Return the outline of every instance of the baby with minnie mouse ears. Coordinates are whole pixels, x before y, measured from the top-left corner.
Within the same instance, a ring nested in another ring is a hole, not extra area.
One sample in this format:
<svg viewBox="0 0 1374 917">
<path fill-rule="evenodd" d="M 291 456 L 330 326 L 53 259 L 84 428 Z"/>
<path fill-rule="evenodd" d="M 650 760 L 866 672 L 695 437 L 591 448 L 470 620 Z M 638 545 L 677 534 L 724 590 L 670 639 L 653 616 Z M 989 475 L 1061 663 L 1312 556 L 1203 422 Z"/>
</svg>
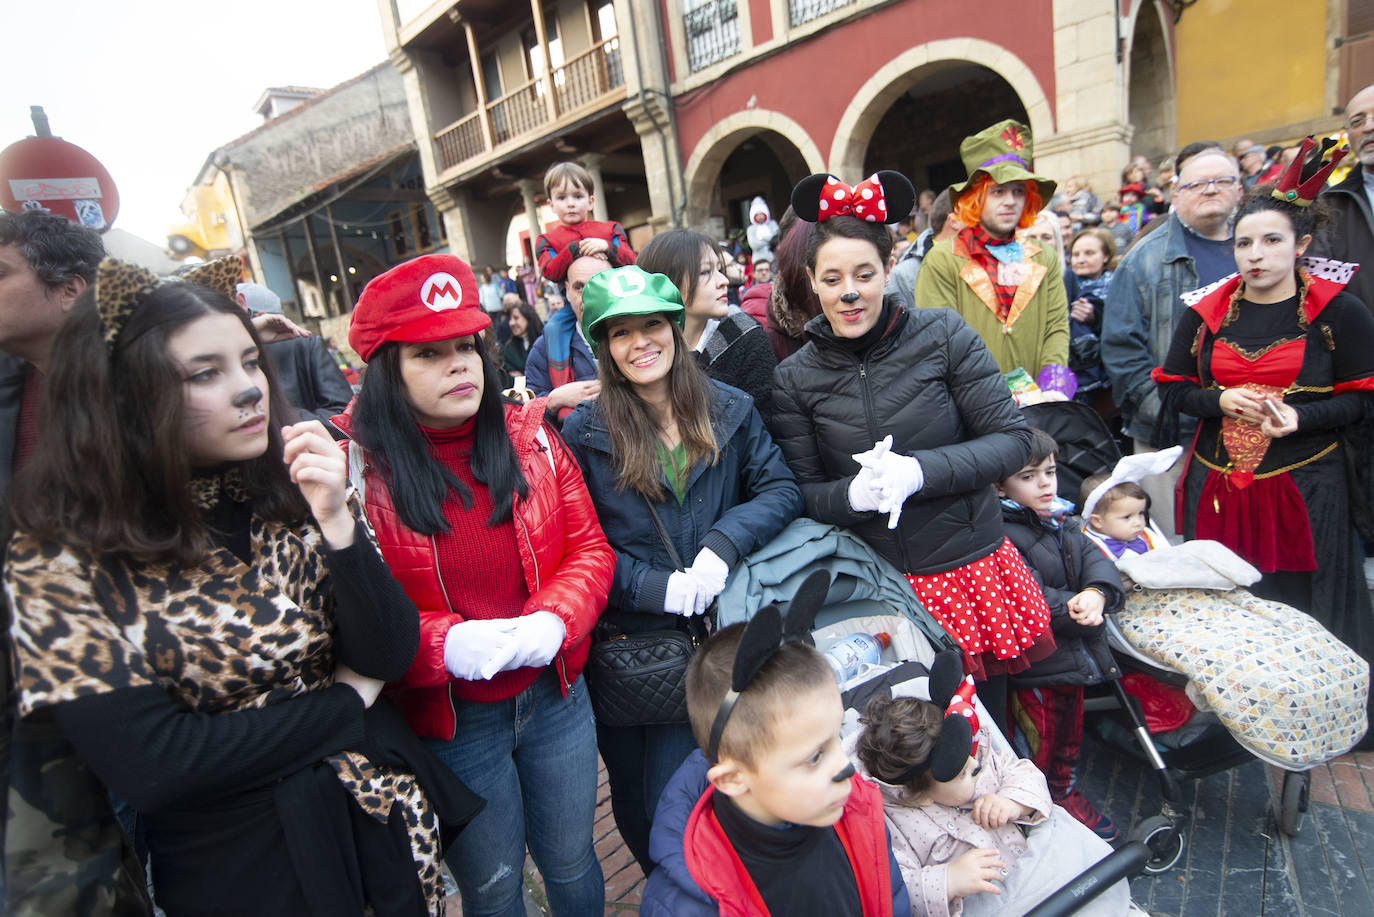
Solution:
<svg viewBox="0 0 1374 917">
<path fill-rule="evenodd" d="M 914 916 L 941 917 L 1023 913 L 1110 852 L 1112 847 L 1051 802 L 1045 778 L 1030 761 L 1018 758 L 1007 746 L 996 747 L 991 733 L 979 723 L 971 678 L 964 677 L 958 652 L 937 654 L 930 673 L 930 701 L 908 696 L 877 695 L 866 706 L 855 752 L 863 774 L 878 784 L 894 853 L 911 896 Z M 1124 880 L 1108 890 L 1077 913 L 1115 917 L 1135 912 Z"/>
</svg>

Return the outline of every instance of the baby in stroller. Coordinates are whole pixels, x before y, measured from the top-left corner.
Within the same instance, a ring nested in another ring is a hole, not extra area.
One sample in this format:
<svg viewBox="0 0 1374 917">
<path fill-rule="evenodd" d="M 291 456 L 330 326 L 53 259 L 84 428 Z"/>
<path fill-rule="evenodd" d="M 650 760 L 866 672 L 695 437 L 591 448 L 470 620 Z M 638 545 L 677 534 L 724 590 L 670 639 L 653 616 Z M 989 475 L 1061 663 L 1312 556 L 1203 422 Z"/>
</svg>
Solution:
<svg viewBox="0 0 1374 917">
<path fill-rule="evenodd" d="M 1308 615 L 1289 606 L 1259 598 L 1243 587 L 1258 581 L 1260 573 L 1218 542 L 1196 541 L 1174 546 L 1147 520 L 1148 502 L 1138 483 L 1142 478 L 1170 467 L 1179 452 L 1178 448 L 1122 458 L 1111 474 L 1088 477 L 1084 483 L 1084 531 L 1121 570 L 1128 586 L 1124 607 L 1108 622 L 1115 650 L 1188 677 L 1187 695 L 1200 710 L 1213 710 L 1239 743 L 1263 761 L 1285 769 L 1304 770 L 1349 751 L 1366 732 L 1366 700 L 1369 688 L 1369 665 Z"/>
<path fill-rule="evenodd" d="M 910 696 L 879 694 L 867 703 L 855 750 L 862 772 L 879 785 L 894 853 L 910 893 L 914 916 L 947 917 L 1023 913 L 1080 871 L 1111 853 L 1111 847 L 1051 801 L 1045 778 L 1030 761 L 1020 759 L 978 722 L 971 681 L 963 677 L 957 653 L 938 654 L 929 676 L 929 701 Z M 1078 913 L 1114 916 L 1134 912 L 1125 881 L 1115 885 Z"/>
</svg>

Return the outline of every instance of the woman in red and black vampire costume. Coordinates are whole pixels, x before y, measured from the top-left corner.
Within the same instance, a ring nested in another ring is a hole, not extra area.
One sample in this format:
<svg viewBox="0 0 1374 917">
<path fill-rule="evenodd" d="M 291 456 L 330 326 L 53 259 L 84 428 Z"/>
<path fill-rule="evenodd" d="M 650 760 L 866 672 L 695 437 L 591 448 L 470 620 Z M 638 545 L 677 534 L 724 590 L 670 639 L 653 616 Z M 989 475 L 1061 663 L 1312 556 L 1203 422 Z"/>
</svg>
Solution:
<svg viewBox="0 0 1374 917">
<path fill-rule="evenodd" d="M 1320 203 L 1311 203 L 1330 169 L 1317 155 L 1305 171 L 1321 168 L 1305 182 L 1299 181 L 1311 142 L 1276 187 L 1255 188 L 1242 203 L 1235 226 L 1235 255 L 1239 273 L 1183 298 L 1192 307 L 1178 325 L 1165 364 L 1154 373 L 1166 406 L 1201 418 L 1180 492 L 1186 537 L 1220 540 L 1265 573 L 1255 592 L 1306 611 L 1368 660 L 1374 652 L 1374 626 L 1352 507 L 1369 499 L 1347 474 L 1346 434 L 1374 401 L 1374 318 L 1360 301 L 1343 290 L 1355 266 L 1300 258 L 1326 217 Z"/>
</svg>

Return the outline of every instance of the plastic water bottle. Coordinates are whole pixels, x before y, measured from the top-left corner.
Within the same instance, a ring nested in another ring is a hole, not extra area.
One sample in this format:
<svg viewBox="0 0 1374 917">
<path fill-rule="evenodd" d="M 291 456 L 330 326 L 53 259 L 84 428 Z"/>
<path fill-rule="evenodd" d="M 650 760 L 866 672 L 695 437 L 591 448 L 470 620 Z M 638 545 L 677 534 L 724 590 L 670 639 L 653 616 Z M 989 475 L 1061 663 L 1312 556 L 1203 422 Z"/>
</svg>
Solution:
<svg viewBox="0 0 1374 917">
<path fill-rule="evenodd" d="M 882 650 L 890 644 L 890 635 L 884 631 L 876 634 L 856 633 L 848 636 L 829 647 L 823 654 L 836 676 L 838 683 L 842 685 L 857 674 L 863 665 L 879 663 L 881 659 Z"/>
</svg>

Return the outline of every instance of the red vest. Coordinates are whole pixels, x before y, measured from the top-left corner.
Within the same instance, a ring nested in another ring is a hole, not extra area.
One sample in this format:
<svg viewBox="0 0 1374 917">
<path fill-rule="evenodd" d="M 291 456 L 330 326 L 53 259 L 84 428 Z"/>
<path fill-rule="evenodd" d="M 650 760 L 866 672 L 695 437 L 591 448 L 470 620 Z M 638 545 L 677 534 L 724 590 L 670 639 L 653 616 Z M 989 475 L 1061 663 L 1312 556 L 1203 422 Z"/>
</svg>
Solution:
<svg viewBox="0 0 1374 917">
<path fill-rule="evenodd" d="M 694 880 L 718 904 L 721 917 L 767 917 L 769 913 L 757 888 L 721 827 L 712 809 L 711 798 L 715 788 L 708 787 L 694 807 L 686 826 L 683 845 L 686 864 Z M 847 854 L 856 879 L 863 917 L 892 917 L 893 891 L 891 885 L 890 857 L 880 793 L 875 786 L 856 775 L 851 777 L 852 788 L 841 817 L 834 827 Z"/>
</svg>

